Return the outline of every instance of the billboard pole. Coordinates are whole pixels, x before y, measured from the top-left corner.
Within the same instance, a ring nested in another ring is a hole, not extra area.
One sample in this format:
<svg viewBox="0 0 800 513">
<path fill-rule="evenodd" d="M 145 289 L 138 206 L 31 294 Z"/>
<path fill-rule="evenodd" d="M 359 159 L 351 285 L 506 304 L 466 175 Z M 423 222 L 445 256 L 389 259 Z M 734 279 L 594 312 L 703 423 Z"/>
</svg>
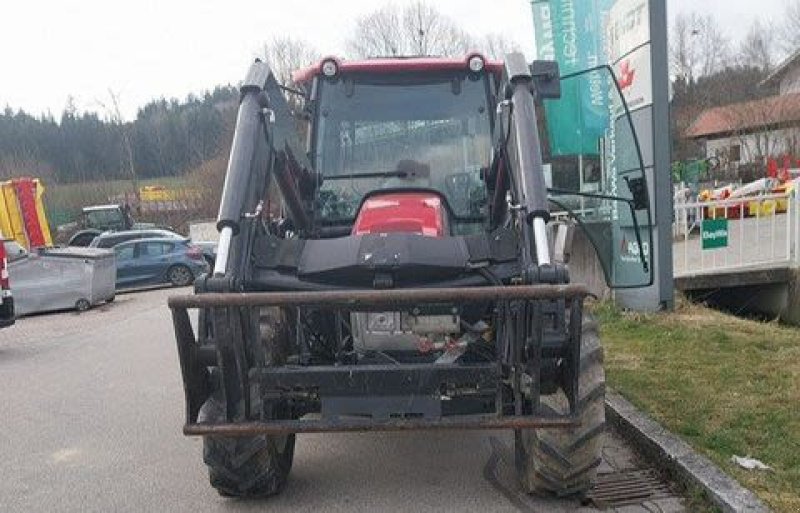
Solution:
<svg viewBox="0 0 800 513">
<path fill-rule="evenodd" d="M 672 309 L 674 305 L 673 248 L 671 236 L 672 226 L 673 200 L 671 170 L 671 144 L 669 124 L 669 79 L 667 12 L 666 0 L 650 0 L 650 16 L 653 101 L 653 133 L 654 155 L 654 198 L 656 217 L 657 263 L 655 279 L 658 283 L 659 299 L 659 306 L 664 309 Z"/>
</svg>

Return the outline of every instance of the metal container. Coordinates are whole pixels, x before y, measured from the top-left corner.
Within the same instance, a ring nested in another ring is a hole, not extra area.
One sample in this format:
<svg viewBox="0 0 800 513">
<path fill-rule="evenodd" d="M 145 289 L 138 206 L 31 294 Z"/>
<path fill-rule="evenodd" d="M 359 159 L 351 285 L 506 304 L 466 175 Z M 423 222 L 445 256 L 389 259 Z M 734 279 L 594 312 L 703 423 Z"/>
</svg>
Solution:
<svg viewBox="0 0 800 513">
<path fill-rule="evenodd" d="M 21 255 L 9 264 L 9 273 L 15 296 L 15 309 L 18 316 L 38 312 L 68 309 L 84 310 L 103 302 L 113 300 L 115 292 L 116 265 L 114 252 L 110 250 L 78 247 L 52 248 Z"/>
</svg>

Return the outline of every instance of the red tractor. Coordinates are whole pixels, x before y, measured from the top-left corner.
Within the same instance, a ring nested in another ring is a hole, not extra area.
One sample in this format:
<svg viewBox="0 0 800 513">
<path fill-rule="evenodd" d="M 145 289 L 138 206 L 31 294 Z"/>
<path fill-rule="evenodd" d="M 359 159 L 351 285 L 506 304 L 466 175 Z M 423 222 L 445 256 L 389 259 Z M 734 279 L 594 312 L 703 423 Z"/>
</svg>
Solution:
<svg viewBox="0 0 800 513">
<path fill-rule="evenodd" d="M 583 311 L 587 287 L 570 282 L 565 245 L 554 219 L 576 218 L 596 247 L 611 282 L 621 273 L 617 264 L 632 266 L 643 279 L 624 281 L 625 287 L 652 283 L 649 249 L 649 206 L 641 159 L 626 106 L 619 102 L 605 113 L 611 118 L 603 146 L 626 146 L 602 171 L 608 192 L 561 189 L 562 177 L 547 181 L 539 126 L 545 127 L 542 102 L 558 99 L 563 82 L 555 62 L 526 63 L 521 53 L 495 63 L 473 53 L 465 58 L 417 58 L 346 61 L 330 58 L 296 74 L 305 105 L 301 117 L 292 112 L 268 65 L 256 60 L 245 79 L 217 225 L 220 237 L 214 273 L 196 280 L 194 295 L 170 298 L 186 398 L 186 435 L 204 436 L 204 455 L 212 485 L 224 496 L 266 496 L 279 492 L 288 479 L 297 433 L 431 429 L 514 429 L 519 477 L 526 490 L 564 495 L 586 492 L 599 463 L 605 422 L 603 355 L 595 322 Z M 583 83 L 605 84 L 619 91 L 607 67 L 570 78 L 569 91 Z M 269 199 L 281 196 L 283 218 L 269 217 Z M 309 121 L 305 146 L 297 132 L 297 116 Z M 190 320 L 189 309 L 199 310 L 197 333 Z"/>
</svg>

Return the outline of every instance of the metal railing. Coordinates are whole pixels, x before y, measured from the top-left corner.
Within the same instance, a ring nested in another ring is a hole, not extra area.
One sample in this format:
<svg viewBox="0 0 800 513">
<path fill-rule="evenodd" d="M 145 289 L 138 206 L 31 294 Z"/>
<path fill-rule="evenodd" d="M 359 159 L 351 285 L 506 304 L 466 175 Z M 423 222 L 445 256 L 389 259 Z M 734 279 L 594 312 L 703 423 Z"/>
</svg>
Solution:
<svg viewBox="0 0 800 513">
<path fill-rule="evenodd" d="M 796 263 L 800 254 L 800 238 L 797 233 L 800 222 L 800 205 L 796 192 L 700 202 L 676 203 L 674 207 L 673 236 L 673 262 L 675 275 L 714 271 L 764 267 Z"/>
</svg>

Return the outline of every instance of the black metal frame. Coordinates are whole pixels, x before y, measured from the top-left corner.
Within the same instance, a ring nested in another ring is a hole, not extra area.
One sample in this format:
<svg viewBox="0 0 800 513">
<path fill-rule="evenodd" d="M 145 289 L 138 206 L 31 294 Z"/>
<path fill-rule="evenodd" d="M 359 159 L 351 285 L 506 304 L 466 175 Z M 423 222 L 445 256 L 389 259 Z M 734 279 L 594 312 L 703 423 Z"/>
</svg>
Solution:
<svg viewBox="0 0 800 513">
<path fill-rule="evenodd" d="M 536 427 L 570 427 L 576 425 L 573 416 L 557 417 L 542 415 L 538 410 L 540 373 L 543 351 L 554 351 L 576 363 L 580 357 L 580 311 L 588 290 L 580 285 L 529 285 L 444 289 L 417 289 L 267 293 L 213 293 L 170 297 L 169 302 L 175 327 L 186 400 L 186 434 L 241 436 L 279 433 L 368 430 L 529 428 Z M 438 303 L 457 304 L 492 303 L 505 320 L 495 335 L 498 361 L 479 364 L 420 364 L 251 367 L 244 352 L 245 339 L 240 314 L 258 306 L 320 307 L 343 311 L 362 311 L 394 309 Z M 285 398 L 315 390 L 326 397 L 357 401 L 372 397 L 387 401 L 399 397 L 429 397 L 438 402 L 444 385 L 469 387 L 494 401 L 494 412 L 487 414 L 449 416 L 420 407 L 425 414 L 414 418 L 377 416 L 358 418 L 341 418 L 323 415 L 322 419 L 274 420 L 257 419 L 258 404 L 264 396 Z M 541 314 L 551 301 L 569 301 L 572 309 L 566 338 L 545 349 L 543 334 L 533 334 L 531 327 L 542 326 Z M 208 367 L 215 367 L 221 375 L 221 391 L 227 407 L 227 422 L 220 424 L 198 424 L 199 409 L 211 395 Z M 201 346 L 189 319 L 189 308 L 203 309 L 213 325 L 213 347 Z M 512 413 L 504 404 L 501 390 L 510 381 L 514 392 Z M 574 406 L 577 395 L 577 373 L 564 390 Z M 532 378 L 529 399 L 523 397 L 521 380 L 524 373 Z"/>
</svg>

